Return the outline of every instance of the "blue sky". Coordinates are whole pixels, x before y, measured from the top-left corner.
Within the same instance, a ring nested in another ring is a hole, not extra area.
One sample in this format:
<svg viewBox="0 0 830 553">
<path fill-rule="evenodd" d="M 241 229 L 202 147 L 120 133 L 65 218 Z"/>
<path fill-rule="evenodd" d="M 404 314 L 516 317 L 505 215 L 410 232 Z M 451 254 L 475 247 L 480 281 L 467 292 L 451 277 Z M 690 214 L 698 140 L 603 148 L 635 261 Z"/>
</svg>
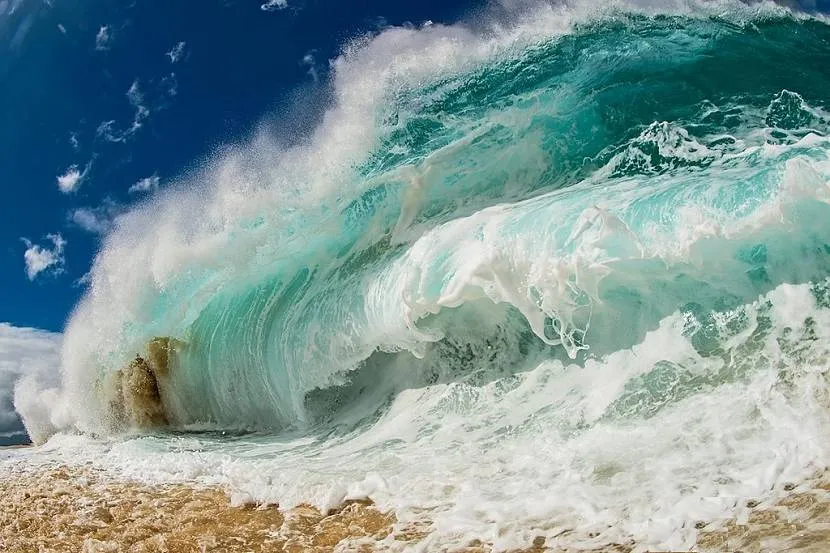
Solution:
<svg viewBox="0 0 830 553">
<path fill-rule="evenodd" d="M 310 127 L 325 103 L 328 62 L 347 40 L 389 25 L 430 21 L 453 22 L 477 9 L 475 0 L 446 1 L 436 0 L 402 3 L 373 0 L 354 2 L 291 0 L 286 3 L 262 0 L 127 2 L 48 0 L 0 0 L 0 182 L 3 197 L 0 207 L 0 238 L 3 260 L 0 270 L 0 321 L 59 332 L 84 289 L 83 279 L 112 216 L 194 167 L 224 144 L 231 144 L 251 134 L 259 123 L 277 122 L 288 109 L 293 113 L 286 137 Z M 300 97 L 307 109 L 295 109 Z"/>
</svg>

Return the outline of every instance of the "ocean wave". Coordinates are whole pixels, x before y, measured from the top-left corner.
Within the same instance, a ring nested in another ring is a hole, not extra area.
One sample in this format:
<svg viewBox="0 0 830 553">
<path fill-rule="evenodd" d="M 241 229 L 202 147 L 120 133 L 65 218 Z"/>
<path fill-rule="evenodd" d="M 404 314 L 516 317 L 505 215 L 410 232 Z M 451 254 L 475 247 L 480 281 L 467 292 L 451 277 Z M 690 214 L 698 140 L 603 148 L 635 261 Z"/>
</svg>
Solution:
<svg viewBox="0 0 830 553">
<path fill-rule="evenodd" d="M 190 346 L 179 355 L 171 386 L 171 418 L 182 424 L 202 421 L 276 428 L 308 423 L 303 404 L 309 391 L 341 383 L 376 351 L 421 353 L 448 330 L 418 327 L 420 318 L 482 298 L 517 308 L 540 343 L 562 345 L 569 356 L 622 333 L 604 326 L 602 310 L 627 310 L 600 295 L 615 295 L 613 281 L 643 280 L 627 300 L 649 305 L 652 316 L 638 324 L 645 330 L 673 308 L 702 292 L 746 300 L 774 284 L 822 277 L 824 258 L 799 254 L 785 246 L 789 239 L 819 248 L 823 228 L 793 228 L 801 215 L 784 213 L 788 201 L 822 221 L 826 188 L 824 50 L 802 46 L 820 42 L 827 26 L 774 11 L 747 21 L 718 17 L 614 15 L 575 25 L 571 32 L 533 40 L 521 48 L 504 46 L 504 37 L 482 39 L 455 28 L 386 31 L 368 44 L 348 49 L 338 61 L 334 84 L 339 98 L 308 145 L 267 155 L 266 138 L 225 160 L 199 180 L 123 217 L 95 264 L 92 288 L 69 324 L 65 350 L 66 394 L 100 408 L 63 416 L 91 429 L 108 418 L 107 375 L 121 368 L 155 336 L 171 336 Z M 460 56 L 464 40 L 490 52 L 476 63 L 444 62 L 439 72 L 428 64 L 432 56 Z M 653 292 L 657 282 L 683 279 L 666 301 Z M 740 252 L 757 246 L 770 262 L 747 263 Z M 803 180 L 810 189 L 802 199 L 791 189 Z M 796 49 L 805 51 L 797 68 L 790 61 Z M 390 66 L 377 56 L 402 53 Z M 700 284 L 719 280 L 721 291 Z M 518 28 L 507 45 L 517 45 Z"/>
<path fill-rule="evenodd" d="M 389 30 L 347 45 L 333 65 L 333 103 L 317 129 L 290 149 L 265 134 L 224 154 L 197 175 L 119 218 L 94 264 L 90 289 L 68 324 L 63 346 L 63 381 L 59 389 L 22 389 L 17 400 L 27 426 L 108 435 L 138 430 L 259 431 L 230 469 L 225 463 L 234 446 L 226 440 L 215 460 L 186 457 L 193 471 L 263 501 L 328 503 L 348 494 L 368 495 L 406 520 L 405 496 L 435 508 L 430 520 L 467 521 L 477 537 L 493 516 L 515 531 L 541 519 L 572 525 L 575 516 L 610 540 L 636 532 L 644 519 L 669 521 L 649 530 L 652 542 L 675 547 L 693 543 L 694 530 L 680 524 L 693 511 L 709 515 L 730 508 L 727 501 L 803 475 L 829 459 L 820 439 L 826 432 L 827 281 L 830 271 L 830 140 L 829 136 L 830 28 L 823 20 L 794 14 L 777 6 L 708 2 L 656 12 L 641 7 L 535 7 L 502 27 L 438 26 Z M 109 454 L 127 472 L 162 474 L 179 461 L 150 466 L 124 444 Z M 549 500 L 526 487 L 529 480 L 543 482 Z"/>
</svg>

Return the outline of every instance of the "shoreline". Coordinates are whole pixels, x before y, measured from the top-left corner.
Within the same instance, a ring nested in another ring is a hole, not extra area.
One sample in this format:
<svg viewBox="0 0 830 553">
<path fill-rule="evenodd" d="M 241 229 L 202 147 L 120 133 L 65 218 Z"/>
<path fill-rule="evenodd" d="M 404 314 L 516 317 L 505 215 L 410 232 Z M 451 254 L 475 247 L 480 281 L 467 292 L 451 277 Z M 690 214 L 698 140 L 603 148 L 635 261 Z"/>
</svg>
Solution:
<svg viewBox="0 0 830 553">
<path fill-rule="evenodd" d="M 223 490 L 186 483 L 158 486 L 125 480 L 117 480 L 99 470 L 73 466 L 29 467 L 20 462 L 0 477 L 0 493 L 5 498 L 0 504 L 0 550 L 10 553 L 81 551 L 85 553 L 108 553 L 126 551 L 140 553 L 257 552 L 313 553 L 402 551 L 417 547 L 429 533 L 428 526 L 399 525 L 394 514 L 380 511 L 371 500 L 351 500 L 324 514 L 308 504 L 284 510 L 274 505 L 254 505 L 232 506 L 230 498 Z M 475 540 L 460 548 L 431 547 L 417 550 L 485 553 L 493 548 L 483 541 Z M 565 549 L 548 549 L 540 535 L 524 548 L 512 549 L 509 553 L 565 552 Z M 631 553 L 631 546 L 619 545 L 589 550 L 593 553 Z"/>
<path fill-rule="evenodd" d="M 420 542 L 430 534 L 428 527 L 400 527 L 394 513 L 382 512 L 369 500 L 351 500 L 325 514 L 306 504 L 285 510 L 273 505 L 252 505 L 232 506 L 228 495 L 223 490 L 186 483 L 158 486 L 117 479 L 97 469 L 70 466 L 30 467 L 24 462 L 12 465 L 0 478 L 0 550 L 12 553 L 82 551 L 86 553 L 135 552 L 189 553 L 210 551 L 312 553 L 402 551 L 410 549 L 467 553 L 486 553 L 492 550 L 490 544 L 476 540 L 461 548 L 424 547 Z M 695 525 L 699 532 L 695 552 L 721 552 L 790 551 L 802 553 L 824 553 L 830 549 L 830 472 L 825 472 L 789 490 L 787 496 L 772 504 L 749 500 L 747 515 L 727 521 L 701 521 Z M 540 535 L 525 547 L 508 553 L 578 553 L 630 553 L 644 550 L 633 542 L 582 550 L 548 546 Z"/>
<path fill-rule="evenodd" d="M 391 531 L 391 517 L 377 510 L 370 502 L 348 502 L 335 511 L 323 515 L 312 507 L 303 505 L 285 512 L 274 506 L 247 505 L 232 507 L 228 496 L 221 490 L 184 484 L 152 486 L 131 481 L 115 480 L 99 471 L 61 466 L 28 470 L 14 470 L 0 478 L 0 493 L 5 498 L 0 507 L 0 550 L 12 553 L 27 553 L 33 551 L 82 551 L 91 553 L 120 551 L 180 553 L 202 551 L 258 551 L 317 552 L 332 551 L 339 545 L 350 550 L 366 550 L 365 545 L 386 538 Z"/>
</svg>

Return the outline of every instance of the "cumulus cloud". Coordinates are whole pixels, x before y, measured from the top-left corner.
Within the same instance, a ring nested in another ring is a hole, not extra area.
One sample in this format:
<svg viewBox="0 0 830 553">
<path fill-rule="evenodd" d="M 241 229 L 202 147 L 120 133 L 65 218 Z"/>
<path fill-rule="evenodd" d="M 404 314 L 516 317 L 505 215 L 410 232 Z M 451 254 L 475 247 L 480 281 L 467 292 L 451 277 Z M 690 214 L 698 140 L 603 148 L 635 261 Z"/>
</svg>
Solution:
<svg viewBox="0 0 830 553">
<path fill-rule="evenodd" d="M 104 234 L 110 231 L 113 227 L 115 218 L 124 212 L 125 208 L 119 204 L 111 200 L 106 200 L 99 207 L 83 207 L 75 209 L 69 212 L 68 218 L 70 222 L 84 230 L 96 234 Z"/>
<path fill-rule="evenodd" d="M 24 423 L 30 414 L 35 399 L 42 400 L 46 398 L 25 394 L 34 385 L 38 391 L 56 387 L 59 379 L 61 335 L 37 329 L 18 327 L 5 323 L 0 323 L 0 434 L 10 435 L 23 430 L 22 417 Z M 52 428 L 41 428 L 42 424 L 33 426 L 29 433 L 36 440 L 44 438 L 51 433 Z M 49 404 L 41 402 L 40 405 Z"/>
<path fill-rule="evenodd" d="M 159 186 L 160 180 L 157 174 L 153 174 L 153 175 L 139 180 L 133 185 L 129 188 L 128 193 L 149 192 L 157 190 Z"/>
<path fill-rule="evenodd" d="M 29 280 L 33 280 L 42 272 L 47 271 L 52 274 L 60 274 L 64 269 L 65 262 L 64 253 L 64 249 L 67 243 L 60 234 L 49 234 L 45 237 L 52 242 L 52 247 L 43 246 L 36 244 L 25 238 L 22 239 L 27 248 L 24 253 L 24 257 L 26 272 Z"/>
<path fill-rule="evenodd" d="M 286 0 L 269 0 L 260 6 L 261 10 L 266 11 L 277 11 L 286 8 L 288 4 Z"/>
<path fill-rule="evenodd" d="M 185 54 L 186 42 L 180 41 L 169 51 L 165 53 L 170 59 L 170 63 L 174 64 L 181 60 Z"/>
<path fill-rule="evenodd" d="M 87 174 L 89 168 L 89 164 L 82 172 L 76 164 L 72 164 L 63 174 L 57 176 L 57 182 L 59 190 L 64 194 L 68 194 L 76 191 L 80 186 Z"/>
<path fill-rule="evenodd" d="M 102 51 L 109 50 L 111 46 L 112 36 L 109 25 L 105 25 L 100 27 L 95 39 L 95 50 Z"/>
</svg>

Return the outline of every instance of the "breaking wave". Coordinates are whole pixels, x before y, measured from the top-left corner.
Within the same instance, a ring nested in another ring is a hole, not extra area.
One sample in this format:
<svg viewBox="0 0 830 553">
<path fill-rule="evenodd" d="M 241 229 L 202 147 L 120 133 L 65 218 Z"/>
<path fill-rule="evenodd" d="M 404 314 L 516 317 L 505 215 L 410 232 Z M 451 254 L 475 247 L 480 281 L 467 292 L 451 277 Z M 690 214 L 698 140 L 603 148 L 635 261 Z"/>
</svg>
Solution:
<svg viewBox="0 0 830 553">
<path fill-rule="evenodd" d="M 123 432 L 129 426 L 250 430 L 275 435 L 314 436 L 320 448 L 349 466 L 338 473 L 303 447 L 258 455 L 257 474 L 271 473 L 267 460 L 283 457 L 270 485 L 224 474 L 247 494 L 284 504 L 316 493 L 310 471 L 325 473 L 345 489 L 372 471 L 384 484 L 364 484 L 380 503 L 404 509 L 393 497 L 419 497 L 465 529 L 499 519 L 514 530 L 532 521 L 590 520 L 600 535 L 643 530 L 637 520 L 663 520 L 653 543 L 686 545 L 694 531 L 677 521 L 724 508 L 726 498 L 751 494 L 829 461 L 827 355 L 830 353 L 830 26 L 781 8 L 706 2 L 671 14 L 618 7 L 591 13 L 577 8 L 537 8 L 510 25 L 475 30 L 464 26 L 391 29 L 347 46 L 333 65 L 333 102 L 315 131 L 290 149 L 264 134 L 213 162 L 211 167 L 121 218 L 93 266 L 91 288 L 68 323 L 63 349 L 63 385 L 44 393 L 52 432 L 70 428 L 101 435 Z M 330 491 L 315 496 L 320 504 L 339 493 Z M 44 428 L 23 410 L 27 424 Z"/>
</svg>

